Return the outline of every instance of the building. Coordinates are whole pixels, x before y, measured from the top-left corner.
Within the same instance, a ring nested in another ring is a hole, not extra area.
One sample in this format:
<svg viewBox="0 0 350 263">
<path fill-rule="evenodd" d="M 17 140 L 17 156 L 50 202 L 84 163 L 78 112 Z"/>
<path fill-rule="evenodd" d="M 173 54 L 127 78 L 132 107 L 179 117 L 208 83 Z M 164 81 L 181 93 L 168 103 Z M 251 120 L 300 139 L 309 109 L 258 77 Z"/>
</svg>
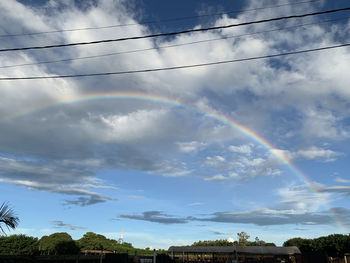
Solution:
<svg viewBox="0 0 350 263">
<path fill-rule="evenodd" d="M 173 260 L 177 263 L 225 263 L 261 262 L 268 263 L 301 263 L 301 251 L 296 247 L 283 247 L 261 246 L 171 246 L 168 250 Z"/>
</svg>

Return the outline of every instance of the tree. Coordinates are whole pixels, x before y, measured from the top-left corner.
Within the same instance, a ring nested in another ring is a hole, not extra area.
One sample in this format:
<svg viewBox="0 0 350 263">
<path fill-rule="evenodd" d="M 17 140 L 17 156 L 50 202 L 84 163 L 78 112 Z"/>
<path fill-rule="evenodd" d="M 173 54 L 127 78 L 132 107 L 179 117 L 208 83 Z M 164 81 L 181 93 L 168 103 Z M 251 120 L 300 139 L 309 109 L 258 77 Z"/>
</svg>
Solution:
<svg viewBox="0 0 350 263">
<path fill-rule="evenodd" d="M 232 242 L 229 241 L 224 239 L 219 239 L 221 240 L 212 240 L 198 241 L 193 243 L 192 246 L 229 246 L 236 245 L 237 243 L 236 241 Z"/>
<path fill-rule="evenodd" d="M 19 222 L 19 218 L 15 216 L 14 211 L 9 207 L 7 203 L 2 203 L 2 205 L 0 207 L 0 229 L 5 235 L 5 232 L 2 226 L 1 227 L 1 223 L 5 225 L 8 229 L 15 229 L 17 226 Z"/>
<path fill-rule="evenodd" d="M 313 239 L 294 238 L 288 240 L 282 245 L 287 246 L 297 246 L 302 253 L 309 252 L 325 252 L 329 254 L 335 255 L 340 255 L 343 253 L 350 253 L 350 235 L 332 234 L 333 235 L 324 236 Z"/>
<path fill-rule="evenodd" d="M 5 236 L 0 236 L 0 254 L 3 255 L 31 255 L 36 254 L 36 253 L 38 249 L 38 239 L 34 237 L 28 236 L 21 234 L 17 235 Z"/>
<path fill-rule="evenodd" d="M 271 242 L 266 242 L 263 240 L 261 240 L 257 237 L 255 237 L 255 240 L 251 242 L 249 240 L 246 245 L 247 246 L 275 246 L 273 247 L 277 246 L 273 243 Z"/>
<path fill-rule="evenodd" d="M 91 232 L 86 232 L 82 238 L 78 240 L 79 246 L 80 246 L 82 250 L 113 250 L 114 247 L 117 243 L 117 241 L 108 239 L 105 236 Z"/>
<path fill-rule="evenodd" d="M 119 253 L 131 253 L 131 254 L 137 250 L 129 243 L 125 242 L 123 244 L 119 244 L 116 240 L 106 238 L 105 236 L 91 232 L 86 232 L 82 238 L 78 240 L 78 243 L 82 251 L 83 250 L 103 250 L 116 251 Z M 138 252 L 142 251 L 143 253 L 143 250 L 138 251 Z"/>
<path fill-rule="evenodd" d="M 288 240 L 284 242 L 283 246 L 285 247 L 290 246 L 295 246 L 299 248 L 302 253 L 307 252 L 311 252 L 315 250 L 314 247 L 313 240 L 309 239 L 305 239 L 300 237 L 296 237 Z"/>
<path fill-rule="evenodd" d="M 239 232 L 241 233 L 237 233 L 238 241 L 239 245 L 243 246 L 247 245 L 248 241 L 249 243 L 248 239 L 251 237 L 245 232 Z"/>
<path fill-rule="evenodd" d="M 39 244 L 39 250 L 42 254 L 49 255 L 58 255 L 77 254 L 80 250 L 79 246 L 76 243 L 68 233 L 63 232 L 61 233 L 56 233 L 52 234 L 49 236 L 44 236 L 40 239 Z"/>
</svg>

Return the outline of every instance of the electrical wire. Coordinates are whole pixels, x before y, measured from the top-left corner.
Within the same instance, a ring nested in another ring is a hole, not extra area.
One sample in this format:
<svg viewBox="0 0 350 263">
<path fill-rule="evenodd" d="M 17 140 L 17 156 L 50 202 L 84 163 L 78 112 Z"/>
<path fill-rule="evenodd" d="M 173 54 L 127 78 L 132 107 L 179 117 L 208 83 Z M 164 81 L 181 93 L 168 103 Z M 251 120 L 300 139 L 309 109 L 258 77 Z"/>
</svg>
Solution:
<svg viewBox="0 0 350 263">
<path fill-rule="evenodd" d="M 30 63 L 25 63 L 12 65 L 8 65 L 0 66 L 0 68 L 9 68 L 27 66 L 56 63 L 72 61 L 88 59 L 106 57 L 117 55 L 126 54 L 136 53 L 140 52 L 170 48 L 190 45 L 208 42 L 217 41 L 235 38 L 239 38 L 249 36 L 279 31 L 293 29 L 306 26 L 325 23 L 333 22 L 342 20 L 349 19 L 350 17 L 342 17 L 344 18 L 333 19 L 321 21 L 310 23 L 301 24 L 293 26 L 273 29 L 269 30 L 256 32 L 237 35 L 221 37 L 219 38 L 214 38 L 195 41 L 189 42 L 170 45 L 155 47 L 149 48 L 124 51 L 96 55 L 62 59 L 58 60 L 42 61 Z"/>
<path fill-rule="evenodd" d="M 310 1 L 303 1 L 299 2 L 282 4 L 278 5 L 256 8 L 252 9 L 236 10 L 226 12 L 210 14 L 199 15 L 195 16 L 181 17 L 161 20 L 153 21 L 142 21 L 139 23 L 119 24 L 106 26 L 94 27 L 77 28 L 73 29 L 67 29 L 48 31 L 36 32 L 30 33 L 14 34 L 0 35 L 0 38 L 9 37 L 30 36 L 46 34 L 57 33 L 70 32 L 88 30 L 93 30 L 113 28 L 131 26 L 141 25 L 145 25 L 161 23 L 178 21 L 194 19 L 206 17 L 226 15 L 236 13 L 243 13 L 261 10 L 281 7 L 285 6 L 289 6 L 309 3 L 322 1 L 320 0 L 312 0 Z"/>
<path fill-rule="evenodd" d="M 86 42 L 79 42 L 73 43 L 52 45 L 27 47 L 13 48 L 0 49 L 0 52 L 17 51 L 31 50 L 38 49 L 44 49 L 64 47 L 68 47 L 75 46 L 96 44 L 103 43 L 117 42 L 121 41 L 142 39 L 159 37 L 170 36 L 195 32 L 209 31 L 213 30 L 224 29 L 241 26 L 264 23 L 269 22 L 282 20 L 295 18 L 299 18 L 318 15 L 326 14 L 344 11 L 350 11 L 350 6 L 345 8 L 328 10 L 324 11 L 303 14 L 299 15 L 295 15 L 279 17 L 267 19 L 260 20 L 227 25 L 223 26 L 219 26 L 187 30 L 167 33 L 163 33 L 140 36 L 122 38 L 112 39 L 99 40 Z"/>
<path fill-rule="evenodd" d="M 91 73 L 78 74 L 66 75 L 44 76 L 15 77 L 0 77 L 0 81 L 26 80 L 52 79 L 72 78 L 102 76 L 119 75 L 154 72 L 165 71 L 182 69 L 195 68 L 200 67 L 217 65 L 256 60 L 272 58 L 291 55 L 301 54 L 306 53 L 326 50 L 350 46 L 350 43 L 341 44 L 337 45 L 322 47 L 310 49 L 294 51 L 276 54 L 267 55 L 252 57 L 237 59 L 220 61 L 205 63 L 178 66 L 159 68 L 124 71 L 111 72 Z"/>
</svg>

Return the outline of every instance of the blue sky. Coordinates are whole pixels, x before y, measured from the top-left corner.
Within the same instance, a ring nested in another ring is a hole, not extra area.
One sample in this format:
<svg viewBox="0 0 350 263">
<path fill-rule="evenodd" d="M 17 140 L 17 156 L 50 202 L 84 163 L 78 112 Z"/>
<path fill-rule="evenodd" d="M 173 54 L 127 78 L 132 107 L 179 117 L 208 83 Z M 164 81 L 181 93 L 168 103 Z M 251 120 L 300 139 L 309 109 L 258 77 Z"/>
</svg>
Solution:
<svg viewBox="0 0 350 263">
<path fill-rule="evenodd" d="M 349 233 L 350 224 L 349 127 L 350 48 L 339 48 L 321 52 L 190 69 L 91 78 L 0 81 L 0 185 L 1 201 L 8 201 L 21 220 L 18 228 L 10 233 L 23 233 L 39 237 L 56 232 L 68 232 L 77 240 L 88 230 L 118 239 L 123 228 L 125 240 L 137 247 L 167 248 L 172 245 L 187 245 L 199 240 L 237 238 L 237 232 L 245 231 L 251 236 L 280 245 L 290 237 L 314 237 L 336 233 Z M 191 33 L 170 37 L 41 50 L 0 53 L 0 77 L 44 76 L 133 70 L 194 64 L 258 56 L 350 43 L 348 11 L 334 14 L 212 31 Z M 0 3 L 0 21 L 1 49 L 7 48 L 66 43 L 143 35 L 187 29 L 233 24 L 262 19 L 347 7 L 346 1 L 316 1 L 298 4 L 293 1 L 111 1 L 25 1 L 5 0 Z M 129 26 L 10 37 L 6 35 L 114 25 L 133 24 Z M 150 24 L 140 22 L 252 9 L 257 10 Z M 130 51 L 134 52 L 88 59 L 84 57 Z M 34 64 L 43 61 L 53 61 L 72 58 L 80 59 L 54 63 Z M 184 45 L 198 41 L 202 43 Z"/>
</svg>

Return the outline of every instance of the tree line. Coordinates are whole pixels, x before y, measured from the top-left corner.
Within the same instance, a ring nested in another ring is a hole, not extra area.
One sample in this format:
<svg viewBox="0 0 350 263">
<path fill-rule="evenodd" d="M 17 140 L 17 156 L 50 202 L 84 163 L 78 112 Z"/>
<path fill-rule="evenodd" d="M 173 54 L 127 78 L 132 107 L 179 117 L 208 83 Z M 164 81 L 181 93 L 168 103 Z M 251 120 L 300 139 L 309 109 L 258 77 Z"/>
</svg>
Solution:
<svg viewBox="0 0 350 263">
<path fill-rule="evenodd" d="M 332 235 L 317 237 L 319 238 L 309 239 L 298 237 L 292 238 L 284 242 L 283 247 L 291 246 L 295 246 L 299 248 L 302 253 L 326 253 L 330 255 L 342 255 L 345 253 L 350 253 L 350 234 L 346 235 L 342 234 L 330 234 Z M 230 246 L 234 245 L 241 246 L 276 246 L 275 244 L 263 241 L 256 237 L 254 241 L 249 241 L 249 236 L 246 232 L 237 233 L 238 241 L 231 241 L 222 239 L 218 240 L 210 240 L 194 242 L 192 245 L 195 246 Z"/>
<path fill-rule="evenodd" d="M 222 239 L 216 240 L 212 240 L 198 241 L 193 243 L 192 246 L 276 246 L 274 243 L 266 242 L 257 238 L 256 236 L 254 241 L 249 241 L 250 236 L 245 232 L 239 232 L 241 233 L 237 233 L 238 241 Z"/>
<path fill-rule="evenodd" d="M 290 239 L 284 242 L 283 246 L 297 246 L 302 253 L 326 253 L 330 255 L 341 255 L 345 253 L 350 253 L 350 234 L 346 235 L 340 234 L 332 234 L 332 235 L 317 237 L 319 238 L 309 239 L 301 238 L 299 237 Z"/>
<path fill-rule="evenodd" d="M 123 244 L 119 244 L 116 240 L 108 238 L 102 235 L 91 232 L 85 233 L 82 238 L 75 240 L 66 232 L 61 232 L 38 238 L 21 234 L 6 236 L 0 236 L 0 255 L 60 255 L 77 254 L 86 250 L 104 250 L 113 251 L 117 253 L 127 253 L 131 255 L 152 255 L 153 251 L 149 249 L 144 249 L 134 248 L 131 243 L 124 242 Z M 335 234 L 312 239 L 307 239 L 298 237 L 290 239 L 284 242 L 283 246 L 296 246 L 300 249 L 302 253 L 324 253 L 341 255 L 345 253 L 350 253 L 350 235 Z M 230 246 L 234 245 L 243 246 L 275 246 L 275 244 L 263 241 L 256 237 L 254 241 L 249 241 L 249 236 L 244 231 L 237 235 L 238 241 L 218 240 L 210 240 L 193 242 L 192 246 Z M 166 253 L 166 250 L 157 250 L 157 254 Z"/>
<path fill-rule="evenodd" d="M 91 232 L 85 233 L 82 238 L 75 240 L 66 232 L 62 232 L 60 233 L 55 233 L 38 239 L 38 238 L 21 234 L 8 236 L 0 236 L 0 255 L 70 255 L 77 254 L 86 250 L 106 250 L 118 253 L 126 253 L 134 255 L 149 255 L 153 254 L 153 250 L 134 248 L 131 243 L 124 242 L 123 244 L 119 244 L 115 239 L 109 239 L 102 235 Z M 165 253 L 161 250 L 158 250 L 157 253 Z"/>
</svg>

